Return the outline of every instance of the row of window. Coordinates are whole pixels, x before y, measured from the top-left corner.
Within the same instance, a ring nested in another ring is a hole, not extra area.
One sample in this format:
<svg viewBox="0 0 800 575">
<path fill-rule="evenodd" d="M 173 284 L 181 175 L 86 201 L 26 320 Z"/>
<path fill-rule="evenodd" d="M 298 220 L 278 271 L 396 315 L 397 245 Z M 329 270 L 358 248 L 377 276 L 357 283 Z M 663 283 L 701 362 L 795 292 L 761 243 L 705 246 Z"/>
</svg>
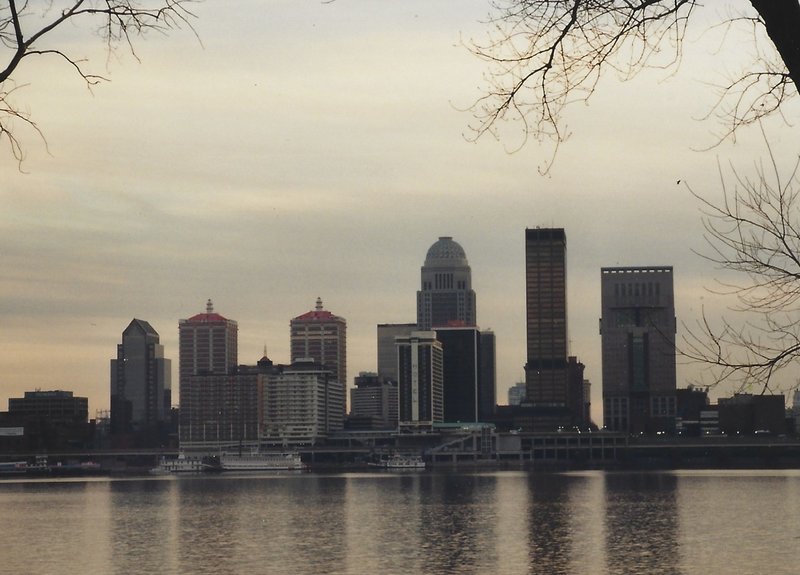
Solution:
<svg viewBox="0 0 800 575">
<path fill-rule="evenodd" d="M 660 295 L 660 288 L 661 284 L 657 282 L 630 282 L 626 283 L 614 283 L 614 297 L 638 297 L 645 296 L 658 298 Z"/>
</svg>

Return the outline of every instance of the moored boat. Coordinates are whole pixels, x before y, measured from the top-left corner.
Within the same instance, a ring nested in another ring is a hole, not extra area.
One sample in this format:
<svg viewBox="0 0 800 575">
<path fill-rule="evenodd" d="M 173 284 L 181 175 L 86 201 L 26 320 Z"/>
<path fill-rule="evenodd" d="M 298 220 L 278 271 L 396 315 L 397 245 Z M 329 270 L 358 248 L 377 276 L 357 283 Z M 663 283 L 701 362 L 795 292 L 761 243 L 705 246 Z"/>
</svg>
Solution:
<svg viewBox="0 0 800 575">
<path fill-rule="evenodd" d="M 26 461 L 14 461 L 12 462 L 0 462 L 0 475 L 16 475 L 25 474 L 27 469 L 27 465 L 28 465 Z"/>
<path fill-rule="evenodd" d="M 410 470 L 418 470 L 426 468 L 426 462 L 419 456 L 414 456 L 395 454 L 388 458 L 369 465 L 386 469 L 399 470 L 407 469 Z"/>
<path fill-rule="evenodd" d="M 180 452 L 177 458 L 160 457 L 158 466 L 150 470 L 151 474 L 157 475 L 177 473 L 196 473 L 213 470 L 213 467 L 206 462 L 203 457 L 197 456 L 189 456 Z"/>
<path fill-rule="evenodd" d="M 219 468 L 223 471 L 268 471 L 291 470 L 304 470 L 306 466 L 302 461 L 298 453 L 288 452 L 269 452 L 254 451 L 250 452 L 236 453 L 225 452 L 219 455 Z"/>
</svg>

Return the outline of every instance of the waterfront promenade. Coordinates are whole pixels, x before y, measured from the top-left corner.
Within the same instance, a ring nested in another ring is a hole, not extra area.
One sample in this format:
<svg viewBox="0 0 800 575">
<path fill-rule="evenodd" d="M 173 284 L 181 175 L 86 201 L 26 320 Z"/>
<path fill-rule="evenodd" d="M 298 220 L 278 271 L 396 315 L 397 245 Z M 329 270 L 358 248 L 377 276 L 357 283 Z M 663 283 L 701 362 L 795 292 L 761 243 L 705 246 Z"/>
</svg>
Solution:
<svg viewBox="0 0 800 575">
<path fill-rule="evenodd" d="M 343 433 L 331 439 L 324 445 L 300 446 L 296 449 L 311 469 L 350 469 L 366 466 L 368 462 L 391 453 L 421 454 L 431 467 L 477 466 L 491 468 L 676 468 L 800 468 L 800 438 L 793 436 L 725 436 L 677 437 L 673 436 L 631 437 L 624 434 L 602 432 L 588 433 L 491 433 L 484 429 L 459 433 L 406 434 L 367 432 Z M 93 461 L 100 464 L 100 470 L 105 473 L 137 473 L 155 466 L 159 458 L 178 456 L 177 448 L 155 449 L 105 449 L 46 453 L 51 462 Z M 43 453 L 0 453 L 0 461 L 32 460 Z M 191 451 L 211 455 L 238 447 L 219 445 Z"/>
</svg>

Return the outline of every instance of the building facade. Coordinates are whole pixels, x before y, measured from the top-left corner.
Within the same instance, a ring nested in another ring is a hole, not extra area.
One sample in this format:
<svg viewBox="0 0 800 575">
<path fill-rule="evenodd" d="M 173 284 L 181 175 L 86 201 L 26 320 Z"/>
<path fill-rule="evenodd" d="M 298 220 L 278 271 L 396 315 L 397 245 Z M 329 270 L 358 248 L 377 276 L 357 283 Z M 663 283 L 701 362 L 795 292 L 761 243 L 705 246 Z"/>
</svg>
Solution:
<svg viewBox="0 0 800 575">
<path fill-rule="evenodd" d="M 737 393 L 731 397 L 718 399 L 719 428 L 721 432 L 730 435 L 784 435 L 787 430 L 785 395 L 755 395 L 743 393 Z"/>
<path fill-rule="evenodd" d="M 602 357 L 602 389 L 605 427 L 611 430 L 646 433 L 674 429 L 676 412 L 676 361 L 675 348 L 676 326 L 673 287 L 673 268 L 669 266 L 648 266 L 644 267 L 609 267 L 601 269 L 601 296 L 602 316 L 600 322 Z"/>
<path fill-rule="evenodd" d="M 461 325 L 472 326 L 476 325 L 476 297 L 471 285 L 471 271 L 463 248 L 450 237 L 443 236 L 429 248 L 421 272 L 421 287 L 417 294 L 417 327 L 422 331 L 456 323 Z"/>
<path fill-rule="evenodd" d="M 567 374 L 569 397 L 568 402 L 568 406 L 571 416 L 570 427 L 576 427 L 580 429 L 586 429 L 591 423 L 590 409 L 591 405 L 590 398 L 590 383 L 584 377 L 585 366 L 574 356 L 569 356 L 567 363 Z"/>
<path fill-rule="evenodd" d="M 398 388 L 396 380 L 385 379 L 376 373 L 362 372 L 354 379 L 355 387 L 350 390 L 350 416 L 358 418 L 374 418 L 380 422 L 381 428 L 386 429 L 396 429 L 399 417 L 399 409 Z"/>
<path fill-rule="evenodd" d="M 70 449 L 86 449 L 92 447 L 94 442 L 94 426 L 88 420 L 88 398 L 74 396 L 72 391 L 50 390 L 25 391 L 23 398 L 8 398 L 8 413 L 0 413 L 0 425 L 4 432 L 0 438 L 0 447 L 7 452 L 19 451 L 28 452 L 42 452 Z"/>
<path fill-rule="evenodd" d="M 238 362 L 238 323 L 214 312 L 213 303 L 209 298 L 206 307 L 206 312 L 179 321 L 179 383 L 180 405 L 179 439 L 183 441 L 194 442 L 203 440 L 202 429 L 198 429 L 197 424 L 204 422 L 202 413 L 195 411 L 206 401 L 203 396 L 204 390 L 192 378 L 198 375 L 227 375 L 235 372 Z"/>
<path fill-rule="evenodd" d="M 377 374 L 384 379 L 396 382 L 398 378 L 397 373 L 397 348 L 395 340 L 396 337 L 408 337 L 413 331 L 417 331 L 417 325 L 412 323 L 405 323 L 403 324 L 377 324 Z"/>
<path fill-rule="evenodd" d="M 526 396 L 526 385 L 524 381 L 516 383 L 508 389 L 507 396 L 507 402 L 509 406 L 518 406 L 522 404 L 525 400 Z"/>
<path fill-rule="evenodd" d="M 345 397 L 342 385 L 334 379 L 332 371 L 310 358 L 303 358 L 287 366 L 280 365 L 272 367 L 264 377 L 259 398 L 261 409 L 261 439 L 264 443 L 286 447 L 314 444 L 333 433 L 342 429 L 344 424 Z"/>
<path fill-rule="evenodd" d="M 189 378 L 189 385 L 192 391 L 187 402 L 181 405 L 186 408 L 186 416 L 183 420 L 186 426 L 186 430 L 181 439 L 181 446 L 188 449 L 197 448 L 208 450 L 230 449 L 240 445 L 252 446 L 258 443 L 260 422 L 259 415 L 258 391 L 263 377 L 254 366 L 241 366 L 231 373 L 195 375 Z"/>
<path fill-rule="evenodd" d="M 442 423 L 444 415 L 443 386 L 443 359 L 442 344 L 437 340 L 435 332 L 429 331 L 412 332 L 408 337 L 398 337 L 396 341 L 398 349 L 399 418 L 401 425 L 421 427 L 429 427 L 436 423 Z"/>
<path fill-rule="evenodd" d="M 496 340 L 494 332 L 490 330 L 482 330 L 480 333 L 480 350 L 481 354 L 480 373 L 478 396 L 478 417 L 481 422 L 491 421 L 495 414 L 497 405 L 496 388 Z"/>
<path fill-rule="evenodd" d="M 11 416 L 23 419 L 31 419 L 44 418 L 57 425 L 70 425 L 78 423 L 86 423 L 88 416 L 88 398 L 74 396 L 73 391 L 52 390 L 54 391 L 25 391 L 23 398 L 8 398 L 8 411 Z"/>
<path fill-rule="evenodd" d="M 111 429 L 112 439 L 119 445 L 154 446 L 164 444 L 170 418 L 171 398 L 171 360 L 164 358 L 164 348 L 159 342 L 159 335 L 148 322 L 134 318 L 122 333 L 122 343 L 117 345 L 117 358 L 110 361 L 110 381 Z"/>
<path fill-rule="evenodd" d="M 308 358 L 313 359 L 319 367 L 323 367 L 331 372 L 330 378 L 340 385 L 342 395 L 344 396 L 347 380 L 346 341 L 346 320 L 323 309 L 322 299 L 317 297 L 315 309 L 294 318 L 290 321 L 290 351 L 292 364 Z M 345 415 L 343 405 L 341 417 Z"/>
<path fill-rule="evenodd" d="M 444 423 L 466 422 L 474 423 L 479 421 L 479 408 L 482 360 L 481 332 L 475 327 L 436 328 L 436 338 L 442 345 L 443 395 L 443 419 Z"/>
<path fill-rule="evenodd" d="M 526 386 L 526 401 L 534 407 L 567 408 L 569 403 L 569 391 L 567 367 L 568 350 L 566 284 L 566 236 L 563 228 L 545 229 L 536 228 L 525 230 L 526 316 L 527 361 L 525 366 Z"/>
</svg>

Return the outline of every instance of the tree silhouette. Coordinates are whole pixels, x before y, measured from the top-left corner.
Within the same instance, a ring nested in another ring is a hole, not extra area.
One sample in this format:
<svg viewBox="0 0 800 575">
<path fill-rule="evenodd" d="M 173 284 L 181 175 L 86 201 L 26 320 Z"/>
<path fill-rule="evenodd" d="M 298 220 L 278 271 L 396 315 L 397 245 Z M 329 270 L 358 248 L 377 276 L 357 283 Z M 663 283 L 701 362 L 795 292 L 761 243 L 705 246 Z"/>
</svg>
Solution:
<svg viewBox="0 0 800 575">
<path fill-rule="evenodd" d="M 172 30 L 183 27 L 192 28 L 190 21 L 194 16 L 189 7 L 197 0 L 155 0 L 151 1 L 123 0 L 52 0 L 45 2 L 30 0 L 4 0 L 0 5 L 0 95 L 0 142 L 6 140 L 14 157 L 20 164 L 24 158 L 24 150 L 15 132 L 16 123 L 21 122 L 42 135 L 41 131 L 31 116 L 14 101 L 14 94 L 20 87 L 13 80 L 13 74 L 25 59 L 35 56 L 57 58 L 72 69 L 90 87 L 107 79 L 90 71 L 87 62 L 72 55 L 66 49 L 51 44 L 52 32 L 68 22 L 87 21 L 94 25 L 97 34 L 110 53 L 123 47 L 136 56 L 134 41 L 152 32 L 164 34 Z"/>
<path fill-rule="evenodd" d="M 742 387 L 754 385 L 764 391 L 772 390 L 773 376 L 800 358 L 800 225 L 800 156 L 789 170 L 780 167 L 767 141 L 768 161 L 757 163 L 752 175 L 745 175 L 732 166 L 720 172 L 722 196 L 718 202 L 711 201 L 689 189 L 702 204 L 707 249 L 699 254 L 721 269 L 736 272 L 735 279 L 720 281 L 712 293 L 733 296 L 737 303 L 732 309 L 743 321 L 735 323 L 724 317 L 717 325 L 704 315 L 695 327 L 688 326 L 681 352 L 684 357 L 713 366 L 713 383 L 735 379 Z"/>
<path fill-rule="evenodd" d="M 565 139 L 562 117 L 565 107 L 574 102 L 588 100 L 595 90 L 602 74 L 609 72 L 628 80 L 646 68 L 674 68 L 680 64 L 686 26 L 700 9 L 709 9 L 696 0 L 494 0 L 489 39 L 481 43 L 473 41 L 469 46 L 473 53 L 488 63 L 486 92 L 472 106 L 475 122 L 470 126 L 474 139 L 490 132 L 496 136 L 499 121 L 519 120 L 522 127 L 521 147 L 530 138 L 553 141 L 556 146 Z M 718 24 L 726 27 L 741 26 L 751 33 L 757 54 L 756 63 L 721 88 L 717 111 L 726 118 L 723 139 L 741 125 L 752 123 L 777 110 L 788 97 L 795 94 L 800 85 L 800 2 L 794 0 L 741 0 L 743 13 L 724 17 Z"/>
</svg>

